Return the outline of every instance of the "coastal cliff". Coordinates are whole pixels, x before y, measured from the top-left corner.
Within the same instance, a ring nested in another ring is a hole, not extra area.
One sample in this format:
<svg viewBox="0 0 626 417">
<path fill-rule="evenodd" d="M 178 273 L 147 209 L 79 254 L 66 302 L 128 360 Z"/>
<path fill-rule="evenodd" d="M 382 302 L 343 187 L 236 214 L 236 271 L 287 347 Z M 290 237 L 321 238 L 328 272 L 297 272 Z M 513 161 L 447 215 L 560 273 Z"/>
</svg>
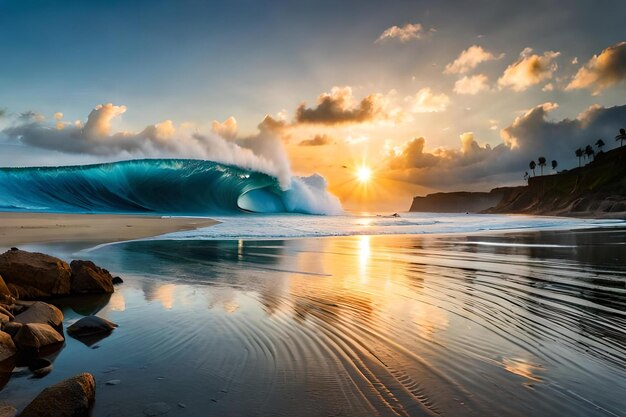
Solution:
<svg viewBox="0 0 626 417">
<path fill-rule="evenodd" d="M 618 149 L 598 154 L 595 159 L 585 166 L 565 171 L 552 175 L 538 176 L 530 178 L 527 186 L 496 188 L 487 193 L 456 192 L 431 194 L 425 197 L 416 197 L 413 201 L 410 211 L 451 212 L 509 213 L 585 217 L 626 218 L 626 148 Z"/>
<path fill-rule="evenodd" d="M 502 200 L 504 194 L 509 189 L 503 188 L 497 188 L 487 192 L 462 192 L 436 193 L 421 197 L 421 196 L 414 197 L 412 204 L 409 211 L 414 212 L 431 212 L 454 213 L 464 213 L 466 212 L 477 213 L 495 206 Z"/>
</svg>

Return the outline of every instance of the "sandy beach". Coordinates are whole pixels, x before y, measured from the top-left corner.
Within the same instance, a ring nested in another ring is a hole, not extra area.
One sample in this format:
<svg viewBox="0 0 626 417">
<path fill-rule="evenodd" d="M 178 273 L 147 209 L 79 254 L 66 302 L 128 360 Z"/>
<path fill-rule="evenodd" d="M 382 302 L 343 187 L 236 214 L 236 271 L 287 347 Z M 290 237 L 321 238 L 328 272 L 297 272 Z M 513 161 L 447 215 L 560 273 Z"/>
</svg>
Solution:
<svg viewBox="0 0 626 417">
<path fill-rule="evenodd" d="M 0 248 L 32 243 L 71 242 L 83 242 L 87 244 L 98 244 L 137 239 L 179 231 L 210 226 L 218 222 L 205 218 L 192 218 L 126 215 L 26 213 L 7 213 L 0 213 Z"/>
</svg>

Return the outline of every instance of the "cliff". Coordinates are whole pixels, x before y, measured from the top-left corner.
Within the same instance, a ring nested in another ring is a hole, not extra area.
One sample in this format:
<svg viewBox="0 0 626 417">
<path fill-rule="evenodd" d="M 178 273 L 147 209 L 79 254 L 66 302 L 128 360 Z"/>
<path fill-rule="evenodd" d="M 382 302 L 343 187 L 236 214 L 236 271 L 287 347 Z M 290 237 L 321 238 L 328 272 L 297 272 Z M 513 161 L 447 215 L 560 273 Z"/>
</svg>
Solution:
<svg viewBox="0 0 626 417">
<path fill-rule="evenodd" d="M 495 188 L 489 192 L 459 192 L 430 194 L 424 197 L 415 197 L 409 211 L 428 212 L 450 212 L 516 213 L 523 214 L 555 215 L 583 217 L 626 218 L 626 147 L 598 154 L 595 160 L 585 166 L 551 175 L 531 177 L 527 186 Z"/>
<path fill-rule="evenodd" d="M 512 188 L 505 192 L 497 205 L 484 211 L 488 213 L 518 213 L 552 215 L 561 215 L 581 217 L 601 217 L 626 218 L 626 147 L 622 150 L 617 149 L 597 155 L 596 159 L 585 166 L 556 174 L 530 178 L 528 186 Z"/>
<path fill-rule="evenodd" d="M 432 212 L 451 213 L 480 212 L 495 206 L 502 200 L 504 193 L 509 189 L 505 188 L 497 188 L 487 192 L 462 192 L 438 193 L 432 194 L 422 197 L 419 196 L 414 198 L 409 211 L 416 212 Z"/>
</svg>

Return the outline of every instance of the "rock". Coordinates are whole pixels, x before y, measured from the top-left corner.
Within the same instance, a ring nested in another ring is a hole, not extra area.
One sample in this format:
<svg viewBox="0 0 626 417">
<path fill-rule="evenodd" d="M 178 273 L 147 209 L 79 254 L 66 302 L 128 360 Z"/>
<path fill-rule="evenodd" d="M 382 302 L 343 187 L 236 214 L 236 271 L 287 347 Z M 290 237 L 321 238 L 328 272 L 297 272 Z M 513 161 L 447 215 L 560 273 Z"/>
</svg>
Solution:
<svg viewBox="0 0 626 417">
<path fill-rule="evenodd" d="M 71 293 L 112 293 L 114 292 L 111 274 L 105 269 L 98 267 L 92 261 L 73 260 L 70 265 L 72 270 L 71 283 Z"/>
<path fill-rule="evenodd" d="M 72 337 L 79 340 L 88 346 L 91 346 L 109 335 L 118 325 L 105 319 L 95 316 L 87 316 L 82 318 L 67 328 L 67 333 Z"/>
<path fill-rule="evenodd" d="M 8 306 L 6 306 L 0 305 L 0 314 L 3 314 L 7 316 L 11 321 L 15 319 L 14 315 L 9 310 Z"/>
<path fill-rule="evenodd" d="M 119 325 L 97 316 L 88 316 L 82 318 L 67 328 L 67 332 L 70 336 L 78 338 L 82 336 L 92 336 L 109 333 Z"/>
<path fill-rule="evenodd" d="M 4 302 L 11 303 L 11 302 L 13 298 L 11 293 L 4 280 L 0 274 L 0 302 Z"/>
<path fill-rule="evenodd" d="M 12 357 L 16 354 L 17 350 L 15 345 L 10 335 L 4 331 L 0 331 L 0 363 Z"/>
<path fill-rule="evenodd" d="M 144 410 L 144 414 L 147 416 L 151 417 L 156 416 L 167 414 L 170 410 L 170 406 L 166 403 L 162 402 L 158 402 L 154 403 L 148 404 Z"/>
<path fill-rule="evenodd" d="M 122 278 L 118 276 L 116 276 L 112 278 L 112 284 L 114 285 L 118 285 L 123 283 L 124 282 Z"/>
<path fill-rule="evenodd" d="M 36 323 L 29 323 L 22 326 L 14 337 L 14 341 L 18 348 L 23 349 L 29 349 L 38 350 L 44 347 L 60 343 L 64 341 L 64 337 L 48 324 Z"/>
<path fill-rule="evenodd" d="M 69 294 L 71 270 L 67 263 L 57 258 L 40 253 L 35 253 L 19 250 L 11 250 L 0 255 L 0 272 L 13 296 L 20 299 L 26 299 L 43 298 Z"/>
<path fill-rule="evenodd" d="M 20 323 L 14 322 L 3 323 L 3 328 L 2 330 L 7 333 L 13 337 L 16 335 L 19 330 L 23 325 Z"/>
<path fill-rule="evenodd" d="M 33 376 L 37 378 L 41 378 L 51 372 L 53 367 L 51 361 L 47 359 L 43 358 L 35 358 L 30 361 L 28 368 L 33 372 Z"/>
<path fill-rule="evenodd" d="M 7 405 L 1 405 L 0 408 L 0 417 L 15 417 L 17 414 L 17 409 L 14 407 Z"/>
<path fill-rule="evenodd" d="M 88 417 L 90 414 L 90 410 L 95 400 L 95 382 L 93 376 L 88 373 L 84 373 L 62 381 L 43 390 L 21 413 L 20 417 L 41 417 L 53 415 L 56 417 Z M 51 410 L 55 411 L 51 415 Z"/>
<path fill-rule="evenodd" d="M 56 307 L 44 302 L 38 301 L 31 304 L 27 309 L 27 310 L 15 316 L 15 322 L 23 324 L 34 323 L 40 323 L 47 324 L 59 331 L 61 330 L 64 317 L 62 312 Z"/>
</svg>

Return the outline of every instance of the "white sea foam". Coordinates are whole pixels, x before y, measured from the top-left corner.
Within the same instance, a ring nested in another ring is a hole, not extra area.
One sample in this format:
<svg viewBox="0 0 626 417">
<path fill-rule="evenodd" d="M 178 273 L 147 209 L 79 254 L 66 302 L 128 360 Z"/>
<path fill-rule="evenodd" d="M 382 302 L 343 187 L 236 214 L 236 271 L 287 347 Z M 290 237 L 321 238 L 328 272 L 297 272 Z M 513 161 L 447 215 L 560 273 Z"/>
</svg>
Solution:
<svg viewBox="0 0 626 417">
<path fill-rule="evenodd" d="M 404 213 L 399 217 L 368 215 L 354 215 L 318 216 L 291 214 L 276 214 L 268 215 L 254 214 L 241 216 L 216 217 L 221 223 L 207 228 L 173 233 L 158 237 L 158 239 L 193 240 L 247 239 L 271 239 L 332 236 L 367 235 L 474 233 L 484 231 L 573 229 L 601 227 L 626 226 L 626 221 L 618 220 L 579 219 L 569 218 L 510 215 L 462 214 L 421 213 Z"/>
</svg>

